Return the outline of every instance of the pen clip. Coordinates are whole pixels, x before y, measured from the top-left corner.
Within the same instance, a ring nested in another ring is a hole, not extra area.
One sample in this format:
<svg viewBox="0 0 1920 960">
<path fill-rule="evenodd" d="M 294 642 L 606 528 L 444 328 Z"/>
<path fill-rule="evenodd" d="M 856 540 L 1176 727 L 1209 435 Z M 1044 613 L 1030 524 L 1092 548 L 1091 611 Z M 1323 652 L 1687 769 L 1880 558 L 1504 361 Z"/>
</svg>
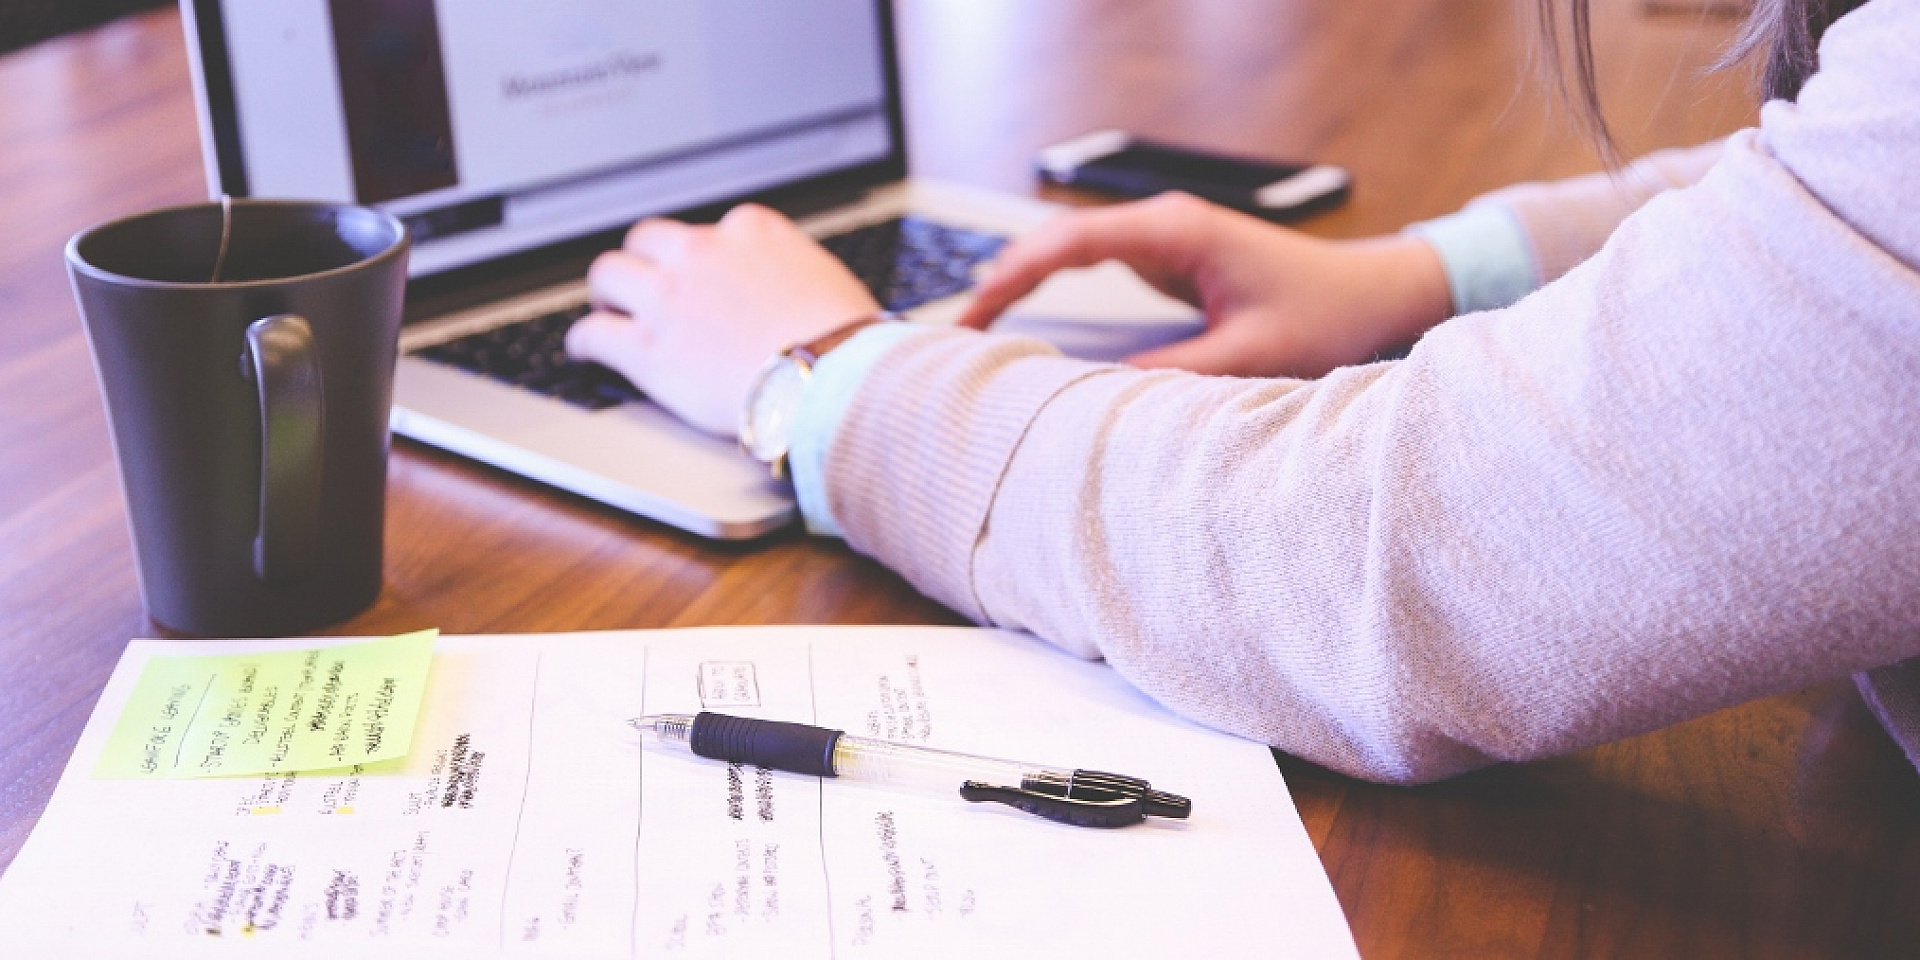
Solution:
<svg viewBox="0 0 1920 960">
<path fill-rule="evenodd" d="M 1145 818 L 1145 803 L 1143 797 L 1115 795 L 1106 799 L 1083 799 L 1060 796 L 1015 787 L 997 786 L 976 781 L 966 781 L 960 788 L 960 797 L 971 802 L 999 802 L 1039 817 L 1068 825 L 1101 828 L 1117 828 L 1140 822 Z"/>
</svg>

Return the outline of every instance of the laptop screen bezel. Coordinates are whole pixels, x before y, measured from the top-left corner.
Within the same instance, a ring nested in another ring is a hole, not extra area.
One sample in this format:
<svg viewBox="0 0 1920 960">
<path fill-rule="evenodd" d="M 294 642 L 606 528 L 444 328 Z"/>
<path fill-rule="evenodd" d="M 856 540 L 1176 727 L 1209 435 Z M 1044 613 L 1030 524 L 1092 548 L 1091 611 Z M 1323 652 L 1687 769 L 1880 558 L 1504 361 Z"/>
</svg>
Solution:
<svg viewBox="0 0 1920 960">
<path fill-rule="evenodd" d="M 822 197 L 852 197 L 872 188 L 905 179 L 907 171 L 906 143 L 892 0 L 875 0 L 889 147 L 882 158 L 776 184 L 753 191 L 659 214 L 693 222 L 710 222 L 738 203 L 757 202 L 794 212 L 814 207 Z M 573 238 L 410 279 L 407 294 L 409 319 L 421 314 L 425 305 L 438 312 L 543 284 L 574 277 L 597 252 L 619 246 L 626 227 L 584 233 Z M 222 8 L 225 0 L 180 0 L 194 50 L 203 123 L 203 150 L 211 150 L 209 173 L 213 195 L 250 196 Z"/>
</svg>

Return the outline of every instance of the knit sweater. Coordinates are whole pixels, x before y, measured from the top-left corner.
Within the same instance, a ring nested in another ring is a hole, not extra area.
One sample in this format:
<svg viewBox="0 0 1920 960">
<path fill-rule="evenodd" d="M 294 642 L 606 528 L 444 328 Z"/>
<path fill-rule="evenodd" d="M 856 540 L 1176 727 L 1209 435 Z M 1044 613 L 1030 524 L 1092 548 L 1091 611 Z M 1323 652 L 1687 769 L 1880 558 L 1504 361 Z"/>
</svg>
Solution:
<svg viewBox="0 0 1920 960">
<path fill-rule="evenodd" d="M 1899 664 L 1920 649 L 1920 220 L 1920 0 L 1873 0 L 1832 26 L 1821 46 L 1822 67 L 1796 101 L 1767 104 L 1757 128 L 1733 136 L 1697 184 L 1627 197 L 1599 179 L 1527 187 L 1504 196 L 1528 233 L 1544 273 L 1579 263 L 1513 307 L 1455 318 L 1431 330 L 1403 360 L 1339 369 L 1316 381 L 1228 379 L 1072 361 L 1036 341 L 956 331 L 927 331 L 892 345 L 865 379 L 834 436 L 825 467 L 827 500 L 849 542 L 975 621 L 1030 632 L 1081 656 L 1104 658 L 1148 695 L 1192 718 L 1358 776 L 1394 782 L 1427 782 L 1487 764 L 1572 751 L 1765 695 L 1879 667 L 1862 690 L 1910 751 L 1920 740 L 1920 667 Z"/>
</svg>

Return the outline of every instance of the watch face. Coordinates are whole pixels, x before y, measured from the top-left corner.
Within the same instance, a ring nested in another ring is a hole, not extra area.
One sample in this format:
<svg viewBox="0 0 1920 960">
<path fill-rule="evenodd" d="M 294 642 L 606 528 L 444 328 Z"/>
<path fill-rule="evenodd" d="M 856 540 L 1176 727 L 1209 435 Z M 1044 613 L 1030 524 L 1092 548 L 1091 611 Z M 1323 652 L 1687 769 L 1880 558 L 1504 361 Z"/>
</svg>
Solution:
<svg viewBox="0 0 1920 960">
<path fill-rule="evenodd" d="M 752 395 L 748 412 L 748 435 L 741 437 L 750 454 L 763 462 L 772 463 L 786 455 L 790 448 L 794 418 L 807 383 L 808 373 L 799 363 L 786 358 L 769 370 Z"/>
</svg>

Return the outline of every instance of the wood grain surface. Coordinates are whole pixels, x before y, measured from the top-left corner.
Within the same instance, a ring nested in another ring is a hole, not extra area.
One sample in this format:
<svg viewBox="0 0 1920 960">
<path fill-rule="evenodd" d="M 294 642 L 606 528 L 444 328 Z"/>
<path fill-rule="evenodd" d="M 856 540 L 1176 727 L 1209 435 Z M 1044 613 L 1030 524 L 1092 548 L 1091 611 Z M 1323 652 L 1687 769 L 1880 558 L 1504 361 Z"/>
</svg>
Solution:
<svg viewBox="0 0 1920 960">
<path fill-rule="evenodd" d="M 1841 682 L 1743 705 L 1656 733 L 1552 761 L 1494 769 L 1414 791 L 1360 784 L 1288 758 L 1280 761 L 1366 957 L 1851 957 L 1920 955 L 1920 781 L 1874 725 L 1848 684 Z M 1029 157 L 1036 146 L 1105 125 L 1226 150 L 1344 163 L 1358 178 L 1351 203 L 1302 227 L 1325 236 L 1368 235 L 1454 209 L 1476 193 L 1511 182 L 1595 170 L 1596 156 L 1531 76 L 1528 25 L 1512 0 L 898 0 L 912 157 L 919 174 L 1030 193 Z M 179 19 L 163 10 L 0 57 L 0 868 L 13 859 L 46 802 L 107 675 L 129 637 L 156 632 L 143 616 L 101 403 L 60 257 L 70 234 L 100 219 L 205 196 Z M 332 632 L 369 635 L 435 625 L 451 632 L 508 632 L 745 623 L 960 623 L 885 570 L 835 544 L 787 534 L 748 547 L 710 544 L 413 444 L 396 445 L 384 592 L 376 607 Z M 1711 15 L 1650 13 L 1628 0 L 1595 0 L 1603 93 L 1625 153 L 1704 141 L 1752 122 L 1746 76 L 1702 76 L 1734 24 Z"/>
</svg>

